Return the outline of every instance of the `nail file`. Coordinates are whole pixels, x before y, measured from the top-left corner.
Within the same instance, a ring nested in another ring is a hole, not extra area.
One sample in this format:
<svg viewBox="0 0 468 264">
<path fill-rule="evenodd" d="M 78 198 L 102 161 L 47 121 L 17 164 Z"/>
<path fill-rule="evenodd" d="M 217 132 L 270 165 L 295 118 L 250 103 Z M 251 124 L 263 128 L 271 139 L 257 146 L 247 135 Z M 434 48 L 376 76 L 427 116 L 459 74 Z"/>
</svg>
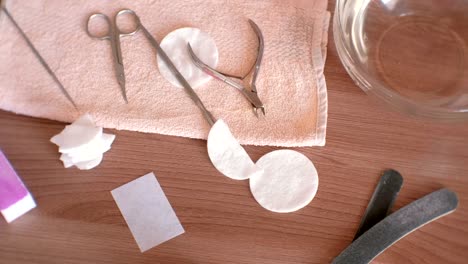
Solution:
<svg viewBox="0 0 468 264">
<path fill-rule="evenodd" d="M 399 172 L 389 169 L 391 170 L 386 170 L 380 179 L 374 192 L 370 200 L 361 222 L 360 226 L 357 231 L 353 241 L 355 240 L 373 226 L 382 220 L 387 216 L 391 209 L 395 201 L 403 183 L 403 179 Z"/>
<path fill-rule="evenodd" d="M 419 199 L 391 214 L 375 225 L 357 239 L 343 251 L 333 260 L 332 264 L 363 264 L 371 261 L 389 247 L 413 231 L 428 223 L 448 214 L 454 211 L 458 205 L 458 199 L 455 193 L 447 189 L 441 189 Z"/>
</svg>

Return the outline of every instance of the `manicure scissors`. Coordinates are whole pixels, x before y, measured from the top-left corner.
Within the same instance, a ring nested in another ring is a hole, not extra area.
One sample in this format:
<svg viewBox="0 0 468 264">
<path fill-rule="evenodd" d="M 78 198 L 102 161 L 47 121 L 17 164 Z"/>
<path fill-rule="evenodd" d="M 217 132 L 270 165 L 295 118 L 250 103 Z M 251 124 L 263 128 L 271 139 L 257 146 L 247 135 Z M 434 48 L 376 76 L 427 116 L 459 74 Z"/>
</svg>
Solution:
<svg viewBox="0 0 468 264">
<path fill-rule="evenodd" d="M 114 67 L 115 72 L 118 83 L 121 89 L 122 95 L 126 103 L 128 102 L 126 91 L 126 84 L 124 68 L 121 48 L 120 43 L 120 38 L 126 36 L 130 36 L 136 33 L 140 28 L 140 24 L 139 20 L 134 11 L 127 9 L 123 9 L 118 12 L 114 17 L 114 21 L 112 23 L 109 17 L 101 13 L 95 13 L 90 15 L 87 22 L 86 29 L 87 34 L 92 38 L 102 40 L 109 40 L 111 44 L 111 48 L 113 57 Z M 126 14 L 130 14 L 134 18 L 136 27 L 133 30 L 126 32 L 120 28 L 117 22 L 119 16 L 125 15 Z M 91 21 L 98 18 L 104 19 L 107 25 L 107 32 L 102 35 L 98 35 L 91 32 L 89 25 Z"/>
<path fill-rule="evenodd" d="M 237 76 L 220 72 L 216 70 L 209 66 L 196 56 L 189 43 L 188 46 L 188 50 L 191 58 L 195 65 L 209 75 L 216 79 L 220 80 L 233 87 L 239 90 L 247 99 L 252 105 L 255 113 L 258 117 L 258 110 L 260 109 L 265 116 L 265 108 L 258 96 L 256 86 L 256 82 L 260 68 L 261 63 L 263 58 L 264 46 L 264 41 L 262 33 L 260 29 L 257 24 L 253 21 L 249 19 L 249 23 L 257 36 L 259 42 L 256 60 L 254 64 L 246 75 L 242 76 Z M 250 89 L 246 87 L 243 83 L 250 74 L 251 76 Z M 232 80 L 237 79 L 238 81 Z"/>
</svg>

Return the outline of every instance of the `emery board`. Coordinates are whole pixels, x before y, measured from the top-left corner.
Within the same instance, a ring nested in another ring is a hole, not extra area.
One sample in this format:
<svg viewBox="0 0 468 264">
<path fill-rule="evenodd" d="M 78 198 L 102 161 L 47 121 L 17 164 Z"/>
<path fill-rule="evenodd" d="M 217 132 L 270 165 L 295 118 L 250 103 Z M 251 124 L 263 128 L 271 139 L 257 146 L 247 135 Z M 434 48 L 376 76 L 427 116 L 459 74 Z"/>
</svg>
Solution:
<svg viewBox="0 0 468 264">
<path fill-rule="evenodd" d="M 452 212 L 458 207 L 458 199 L 456 194 L 448 189 L 441 189 L 419 199 L 391 214 L 375 225 L 357 239 L 336 257 L 332 262 L 334 264 L 363 264 L 371 261 L 389 247 L 410 233 L 426 224 Z"/>
</svg>

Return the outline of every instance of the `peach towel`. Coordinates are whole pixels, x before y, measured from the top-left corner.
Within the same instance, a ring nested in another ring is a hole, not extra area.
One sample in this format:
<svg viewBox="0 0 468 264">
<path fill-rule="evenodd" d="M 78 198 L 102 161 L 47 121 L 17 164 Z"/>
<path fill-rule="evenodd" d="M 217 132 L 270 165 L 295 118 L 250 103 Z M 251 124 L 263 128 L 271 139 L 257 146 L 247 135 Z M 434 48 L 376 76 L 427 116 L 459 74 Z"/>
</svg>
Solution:
<svg viewBox="0 0 468 264">
<path fill-rule="evenodd" d="M 209 126 L 184 90 L 173 86 L 160 75 L 157 68 L 155 52 L 141 32 L 133 36 L 121 38 L 122 50 L 126 75 L 129 104 L 124 103 L 114 74 L 109 42 L 89 38 L 85 31 L 87 17 L 93 12 L 101 12 L 113 19 L 114 13 L 123 8 L 130 8 L 136 12 L 145 26 L 159 41 L 170 32 L 181 27 L 197 27 L 213 36 L 220 52 L 219 70 L 240 75 L 246 73 L 255 60 L 257 40 L 246 19 L 253 19 L 262 29 L 265 40 L 265 53 L 257 85 L 259 97 L 265 104 L 267 113 L 266 118 L 257 119 L 246 99 L 235 89 L 213 79 L 206 85 L 196 88 L 196 92 L 215 117 L 224 119 L 241 144 L 285 146 L 324 146 L 327 116 L 327 94 L 323 70 L 326 53 L 329 19 L 326 0 L 317 0 L 305 10 L 279 0 L 265 1 L 239 0 L 145 0 L 135 1 L 40 0 L 34 1 L 7 1 L 6 6 L 78 105 L 79 109 L 75 111 L 2 11 L 0 19 L 0 108 L 17 113 L 67 122 L 71 122 L 87 111 L 91 114 L 98 125 L 104 127 L 204 139 L 208 136 Z"/>
</svg>

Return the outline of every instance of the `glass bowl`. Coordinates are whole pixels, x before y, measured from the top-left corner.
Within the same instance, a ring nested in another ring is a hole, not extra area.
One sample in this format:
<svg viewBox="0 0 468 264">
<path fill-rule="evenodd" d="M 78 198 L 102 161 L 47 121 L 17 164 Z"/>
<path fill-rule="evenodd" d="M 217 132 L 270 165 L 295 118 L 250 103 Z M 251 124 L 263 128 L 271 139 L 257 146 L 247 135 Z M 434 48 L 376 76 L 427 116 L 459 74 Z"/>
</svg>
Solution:
<svg viewBox="0 0 468 264">
<path fill-rule="evenodd" d="M 468 119 L 468 0 L 337 0 L 333 25 L 335 42 L 339 56 L 348 73 L 364 91 L 381 99 L 400 110 L 416 115 L 444 119 Z"/>
</svg>

